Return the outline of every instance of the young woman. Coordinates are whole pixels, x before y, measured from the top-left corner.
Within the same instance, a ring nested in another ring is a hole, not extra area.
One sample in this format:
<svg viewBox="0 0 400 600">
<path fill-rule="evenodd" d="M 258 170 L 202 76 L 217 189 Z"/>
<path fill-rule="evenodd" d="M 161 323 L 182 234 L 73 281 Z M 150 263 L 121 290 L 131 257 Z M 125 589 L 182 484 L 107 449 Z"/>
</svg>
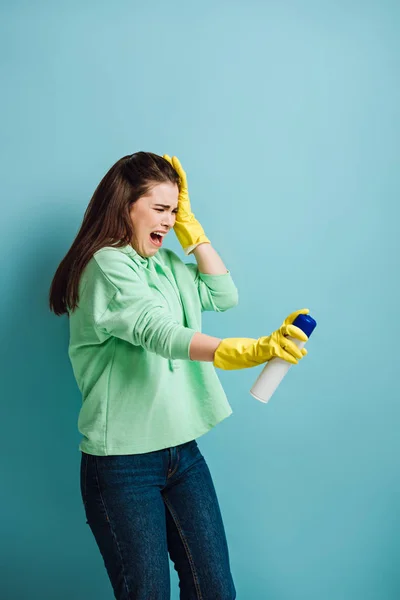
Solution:
<svg viewBox="0 0 400 600">
<path fill-rule="evenodd" d="M 56 272 L 50 290 L 50 308 L 56 315 L 68 314 L 70 327 L 69 357 L 83 401 L 77 425 L 82 436 L 80 483 L 86 518 L 101 553 L 117 600 L 166 600 L 170 598 L 169 555 L 178 574 L 181 599 L 231 600 L 236 597 L 223 522 L 212 478 L 195 440 L 233 413 L 214 368 L 239 369 L 258 365 L 277 355 L 295 364 L 306 354 L 285 336 L 308 340 L 304 333 L 292 324 L 297 315 L 309 313 L 307 308 L 292 313 L 277 331 L 260 338 L 216 338 L 201 333 L 201 311 L 224 311 L 238 304 L 238 293 L 231 276 L 191 210 L 186 177 L 178 158 L 139 152 L 119 159 L 101 180 L 86 210 L 80 230 Z M 163 247 L 165 237 L 173 228 L 186 256 L 193 251 L 197 264 L 185 264 L 173 251 Z"/>
</svg>

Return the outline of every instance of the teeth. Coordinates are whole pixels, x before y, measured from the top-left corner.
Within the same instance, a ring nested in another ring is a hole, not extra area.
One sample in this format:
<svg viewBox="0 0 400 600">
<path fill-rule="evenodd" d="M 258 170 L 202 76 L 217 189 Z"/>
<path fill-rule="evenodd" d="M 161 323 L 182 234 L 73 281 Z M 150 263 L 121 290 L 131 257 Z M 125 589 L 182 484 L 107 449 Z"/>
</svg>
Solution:
<svg viewBox="0 0 400 600">
<path fill-rule="evenodd" d="M 159 235 L 164 236 L 165 234 L 165 232 L 156 231 L 152 232 L 155 233 Z"/>
</svg>

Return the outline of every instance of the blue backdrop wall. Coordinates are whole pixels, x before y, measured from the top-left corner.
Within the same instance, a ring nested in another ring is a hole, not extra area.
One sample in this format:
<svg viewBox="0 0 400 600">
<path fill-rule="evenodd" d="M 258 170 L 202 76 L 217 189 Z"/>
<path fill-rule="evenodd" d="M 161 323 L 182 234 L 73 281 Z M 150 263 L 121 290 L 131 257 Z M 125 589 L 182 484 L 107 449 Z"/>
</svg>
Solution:
<svg viewBox="0 0 400 600">
<path fill-rule="evenodd" d="M 268 405 L 258 402 L 248 392 L 262 368 L 218 373 L 233 409 L 233 415 L 198 441 L 212 473 L 222 509 L 239 600 L 393 600 L 400 597 L 399 450 L 399 395 L 396 374 L 399 286 L 399 3 L 390 0 L 284 1 L 152 2 L 15 2 L 0 3 L 2 145 L 1 150 L 1 238 L 2 492 L 1 596 L 10 600 L 75 600 L 112 598 L 111 586 L 85 518 L 80 498 L 77 418 L 81 401 L 68 358 L 68 320 L 51 314 L 46 303 L 54 271 L 72 243 L 94 189 L 109 167 L 121 156 L 140 150 L 178 155 L 187 173 L 193 210 L 231 272 L 239 291 L 239 306 L 223 314 L 204 313 L 203 332 L 220 337 L 258 337 L 272 332 L 292 310 L 307 306 L 319 324 L 307 346 L 309 355 L 291 370 Z M 186 260 L 175 237 L 172 232 L 166 244 Z M 172 599 L 178 598 L 177 576 L 171 565 Z"/>
</svg>

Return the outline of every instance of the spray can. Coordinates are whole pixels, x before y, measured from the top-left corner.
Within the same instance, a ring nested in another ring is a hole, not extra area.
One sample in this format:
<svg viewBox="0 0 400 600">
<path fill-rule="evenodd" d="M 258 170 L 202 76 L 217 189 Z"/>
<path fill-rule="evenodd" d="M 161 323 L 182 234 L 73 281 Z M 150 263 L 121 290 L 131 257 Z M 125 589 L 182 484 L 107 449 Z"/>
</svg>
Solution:
<svg viewBox="0 0 400 600">
<path fill-rule="evenodd" d="M 258 400 L 262 402 L 267 403 L 277 388 L 288 371 L 292 364 L 278 357 L 275 357 L 268 361 L 264 368 L 261 372 L 250 391 L 251 395 Z M 292 324 L 300 328 L 309 338 L 312 333 L 317 323 L 310 315 L 299 314 Z M 290 336 L 286 336 L 300 348 L 303 348 L 306 342 L 297 339 Z"/>
</svg>

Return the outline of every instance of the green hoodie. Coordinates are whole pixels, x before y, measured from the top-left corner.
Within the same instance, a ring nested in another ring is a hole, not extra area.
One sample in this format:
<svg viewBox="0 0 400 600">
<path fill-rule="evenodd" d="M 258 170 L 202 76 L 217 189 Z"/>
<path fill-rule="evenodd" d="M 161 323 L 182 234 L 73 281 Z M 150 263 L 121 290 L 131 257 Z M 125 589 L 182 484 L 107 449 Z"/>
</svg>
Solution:
<svg viewBox="0 0 400 600">
<path fill-rule="evenodd" d="M 189 348 L 193 335 L 201 330 L 201 312 L 209 310 L 222 312 L 238 304 L 238 293 L 230 273 L 214 275 L 200 273 L 196 264 L 183 262 L 172 250 L 160 248 L 154 256 L 147 258 L 138 254 L 130 244 L 122 248 L 107 247 L 96 252 L 84 270 L 80 279 L 78 307 L 70 315 L 70 340 L 68 352 L 77 384 L 82 394 L 82 404 L 78 420 L 78 429 L 83 436 L 78 449 L 92 455 L 107 455 L 144 453 L 178 445 L 201 436 L 233 413 L 212 362 L 190 361 Z"/>
</svg>

